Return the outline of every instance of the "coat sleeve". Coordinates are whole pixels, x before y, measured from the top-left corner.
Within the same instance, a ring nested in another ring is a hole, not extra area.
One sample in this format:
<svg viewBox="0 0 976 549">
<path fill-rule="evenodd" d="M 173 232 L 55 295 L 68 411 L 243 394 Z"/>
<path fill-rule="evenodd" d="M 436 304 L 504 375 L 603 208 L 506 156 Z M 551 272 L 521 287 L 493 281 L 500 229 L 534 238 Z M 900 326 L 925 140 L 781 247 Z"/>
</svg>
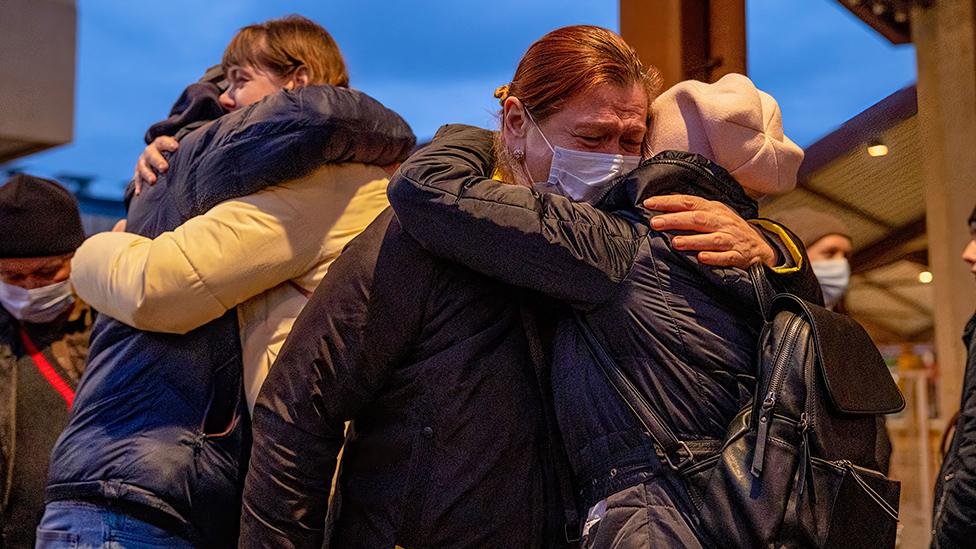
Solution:
<svg viewBox="0 0 976 549">
<path fill-rule="evenodd" d="M 749 221 L 760 228 L 764 234 L 783 259 L 783 263 L 779 266 L 767 269 L 770 282 L 776 291 L 792 293 L 812 303 L 820 305 L 824 304 L 821 288 L 812 268 L 802 241 L 786 227 L 769 219 L 760 218 Z"/>
<path fill-rule="evenodd" d="M 403 238 L 399 230 L 390 209 L 385 212 L 341 254 L 298 318 L 256 401 L 253 418 L 253 447 L 244 489 L 240 548 L 319 548 L 322 544 L 331 483 L 344 437 L 344 422 L 356 419 L 357 413 L 372 402 L 393 371 L 414 346 L 424 322 L 423 313 L 427 295 L 419 286 L 408 292 L 401 292 L 403 281 L 421 281 L 431 279 L 430 262 L 416 259 L 419 254 L 404 253 Z"/>
<path fill-rule="evenodd" d="M 492 132 L 465 126 L 445 126 L 433 142 L 407 160 L 391 180 L 389 191 L 390 202 L 403 228 L 430 252 L 507 283 L 534 290 L 578 306 L 591 306 L 607 301 L 630 270 L 641 236 L 630 221 L 557 195 L 537 193 L 527 188 L 493 179 Z"/>
<path fill-rule="evenodd" d="M 192 218 L 175 230 L 151 239 L 128 233 L 102 233 L 92 236 L 78 249 L 72 262 L 72 282 L 78 295 L 99 311 L 139 329 L 173 333 L 185 333 L 217 318 L 230 308 L 285 281 L 300 276 L 318 262 L 323 246 L 323 229 L 314 225 L 324 207 L 316 186 L 323 183 L 312 178 L 276 186 L 255 194 L 221 203 L 202 215 Z"/>
</svg>

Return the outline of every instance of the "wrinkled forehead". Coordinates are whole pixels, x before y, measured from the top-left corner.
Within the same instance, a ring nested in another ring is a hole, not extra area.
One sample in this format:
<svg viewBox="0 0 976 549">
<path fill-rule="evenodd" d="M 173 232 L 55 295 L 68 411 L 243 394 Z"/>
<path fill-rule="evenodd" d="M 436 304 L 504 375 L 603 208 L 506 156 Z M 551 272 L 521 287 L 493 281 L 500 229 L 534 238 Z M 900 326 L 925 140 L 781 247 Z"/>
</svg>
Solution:
<svg viewBox="0 0 976 549">
<path fill-rule="evenodd" d="M 52 276 L 69 263 L 71 258 L 71 254 L 66 255 L 29 258 L 0 258 L 0 276 Z"/>
<path fill-rule="evenodd" d="M 576 124 L 600 126 L 618 126 L 622 124 L 629 129 L 646 129 L 649 110 L 648 98 L 643 88 L 639 85 L 625 86 L 602 84 L 577 94 L 566 101 L 560 110 L 567 120 Z"/>
</svg>

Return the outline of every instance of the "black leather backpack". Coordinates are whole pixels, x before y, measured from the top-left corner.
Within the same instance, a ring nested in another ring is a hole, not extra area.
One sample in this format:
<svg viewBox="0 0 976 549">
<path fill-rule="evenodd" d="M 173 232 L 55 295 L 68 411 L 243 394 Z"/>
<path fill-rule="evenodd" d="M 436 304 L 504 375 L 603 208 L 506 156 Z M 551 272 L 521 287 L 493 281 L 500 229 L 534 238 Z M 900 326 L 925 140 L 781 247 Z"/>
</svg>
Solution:
<svg viewBox="0 0 976 549">
<path fill-rule="evenodd" d="M 884 429 L 882 415 L 898 412 L 906 405 L 878 351 L 863 328 L 849 316 L 838 314 L 789 294 L 772 295 L 761 267 L 751 271 L 765 320 L 757 352 L 757 383 L 754 396 L 735 417 L 719 450 L 699 449 L 689 441 L 680 441 L 606 353 L 580 315 L 576 321 L 608 380 L 641 422 L 660 457 L 682 477 L 700 514 L 702 531 L 711 547 L 816 547 L 873 548 L 894 547 L 901 484 L 879 473 L 878 443 Z"/>
</svg>

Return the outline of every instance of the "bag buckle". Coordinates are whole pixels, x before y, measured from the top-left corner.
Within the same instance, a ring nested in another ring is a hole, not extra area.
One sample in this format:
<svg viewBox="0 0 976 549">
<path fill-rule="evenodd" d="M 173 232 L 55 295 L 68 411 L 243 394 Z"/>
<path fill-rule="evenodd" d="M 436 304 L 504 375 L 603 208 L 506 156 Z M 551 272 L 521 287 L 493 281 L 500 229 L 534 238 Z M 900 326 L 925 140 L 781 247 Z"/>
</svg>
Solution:
<svg viewBox="0 0 976 549">
<path fill-rule="evenodd" d="M 676 464 L 666 452 L 662 452 L 664 459 L 670 468 L 675 471 L 679 471 L 687 465 L 694 461 L 695 457 L 694 455 L 685 441 L 678 441 L 681 447 L 678 453 L 679 460 Z M 685 455 L 681 455 L 680 450 L 684 450 Z"/>
</svg>

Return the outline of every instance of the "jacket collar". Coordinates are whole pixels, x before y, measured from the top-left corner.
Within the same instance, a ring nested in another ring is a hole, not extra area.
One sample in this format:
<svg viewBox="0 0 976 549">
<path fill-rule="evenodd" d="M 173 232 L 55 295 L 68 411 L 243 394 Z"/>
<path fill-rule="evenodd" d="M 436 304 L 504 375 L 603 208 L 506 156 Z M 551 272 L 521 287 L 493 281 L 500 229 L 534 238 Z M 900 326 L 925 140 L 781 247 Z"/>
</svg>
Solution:
<svg viewBox="0 0 976 549">
<path fill-rule="evenodd" d="M 687 194 L 724 203 L 745 219 L 758 217 L 758 204 L 748 196 L 737 181 L 722 167 L 697 154 L 678 151 L 664 151 L 642 162 L 638 168 L 619 179 L 598 204 L 601 209 L 616 210 L 640 207 L 640 202 L 649 196 L 672 194 Z"/>
</svg>

